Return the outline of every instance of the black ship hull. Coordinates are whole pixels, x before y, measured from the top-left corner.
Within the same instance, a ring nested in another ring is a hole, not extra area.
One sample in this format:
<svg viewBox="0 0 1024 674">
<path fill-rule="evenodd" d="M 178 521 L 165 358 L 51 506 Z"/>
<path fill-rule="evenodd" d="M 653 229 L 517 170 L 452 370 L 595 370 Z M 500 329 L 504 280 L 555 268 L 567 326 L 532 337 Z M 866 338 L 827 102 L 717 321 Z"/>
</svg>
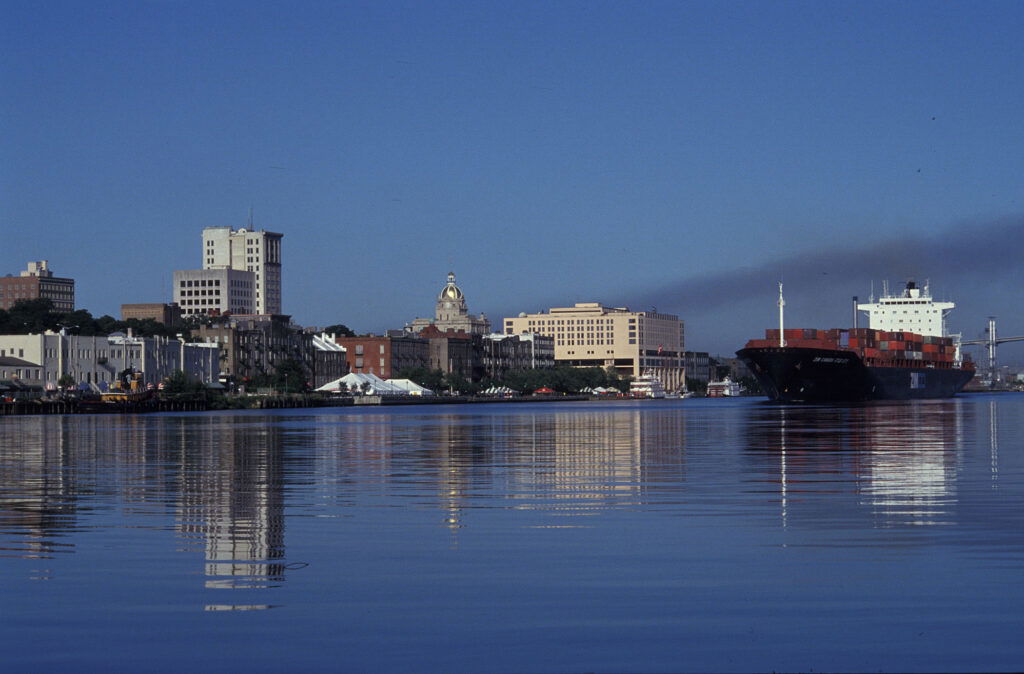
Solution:
<svg viewBox="0 0 1024 674">
<path fill-rule="evenodd" d="M 741 349 L 736 354 L 750 369 L 770 399 L 782 402 L 853 402 L 873 400 L 896 400 L 948 398 L 961 391 L 974 375 L 974 370 L 947 367 L 911 366 L 867 365 L 855 351 L 796 347 L 755 347 Z"/>
</svg>

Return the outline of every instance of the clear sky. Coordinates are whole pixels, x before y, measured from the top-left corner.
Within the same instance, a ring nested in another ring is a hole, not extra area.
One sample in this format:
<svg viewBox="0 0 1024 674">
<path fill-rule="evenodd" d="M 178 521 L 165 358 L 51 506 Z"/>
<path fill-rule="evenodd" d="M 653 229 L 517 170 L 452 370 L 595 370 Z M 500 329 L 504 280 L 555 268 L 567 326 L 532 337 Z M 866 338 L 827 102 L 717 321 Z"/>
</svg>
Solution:
<svg viewBox="0 0 1024 674">
<path fill-rule="evenodd" d="M 252 207 L 256 226 L 284 233 L 284 310 L 305 326 L 342 322 L 359 331 L 381 331 L 429 314 L 449 269 L 456 271 L 472 311 L 501 316 L 587 300 L 678 313 L 687 321 L 688 348 L 728 353 L 775 322 L 775 279 L 786 278 L 790 326 L 836 327 L 849 324 L 849 296 L 917 276 L 960 304 L 950 326 L 976 337 L 989 313 L 999 316 L 1001 334 L 1024 334 L 1019 266 L 1024 221 L 1024 3 L 846 2 L 117 2 L 7 2 L 0 4 L 0 273 L 18 273 L 28 260 L 48 259 L 56 273 L 77 279 L 78 306 L 117 316 L 121 302 L 169 301 L 171 271 L 201 266 L 200 230 L 207 226 L 244 226 Z"/>
</svg>

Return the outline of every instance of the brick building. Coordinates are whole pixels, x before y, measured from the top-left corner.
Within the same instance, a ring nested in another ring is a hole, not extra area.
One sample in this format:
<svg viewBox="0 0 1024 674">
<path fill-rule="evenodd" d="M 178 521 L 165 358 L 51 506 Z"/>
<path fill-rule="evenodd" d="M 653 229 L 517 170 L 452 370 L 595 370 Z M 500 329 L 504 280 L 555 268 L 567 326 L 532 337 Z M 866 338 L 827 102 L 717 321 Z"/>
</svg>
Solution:
<svg viewBox="0 0 1024 674">
<path fill-rule="evenodd" d="M 339 337 L 334 341 L 346 349 L 349 372 L 361 374 L 373 374 L 383 379 L 393 378 L 400 371 L 412 368 L 429 368 L 429 340 L 401 331 L 390 331 L 395 334 L 385 336 Z"/>
<path fill-rule="evenodd" d="M 26 271 L 21 271 L 19 276 L 10 275 L 0 278 L 0 309 L 11 309 L 17 301 L 43 298 L 52 300 L 54 312 L 69 312 L 74 311 L 75 280 L 68 278 L 55 277 L 48 267 L 48 260 L 28 262 Z"/>
<path fill-rule="evenodd" d="M 126 321 L 131 319 L 144 320 L 151 319 L 166 325 L 174 325 L 181 322 L 182 314 L 180 306 L 175 303 L 144 303 L 140 304 L 121 304 L 121 320 Z"/>
<path fill-rule="evenodd" d="M 440 330 L 434 325 L 430 325 L 419 331 L 418 336 L 427 340 L 429 344 L 429 368 L 455 374 L 469 381 L 479 381 L 485 376 L 483 361 L 483 341 L 481 335 L 450 329 L 444 331 Z"/>
</svg>

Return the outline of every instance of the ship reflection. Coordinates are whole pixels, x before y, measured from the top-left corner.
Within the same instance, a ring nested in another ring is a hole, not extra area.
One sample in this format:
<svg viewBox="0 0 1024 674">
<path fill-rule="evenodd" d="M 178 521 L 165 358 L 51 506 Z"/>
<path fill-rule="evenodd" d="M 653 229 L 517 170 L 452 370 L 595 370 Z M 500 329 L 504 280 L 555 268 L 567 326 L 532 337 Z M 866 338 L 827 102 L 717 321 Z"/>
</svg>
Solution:
<svg viewBox="0 0 1024 674">
<path fill-rule="evenodd" d="M 795 502 L 803 502 L 803 494 L 847 491 L 852 483 L 857 505 L 870 507 L 879 526 L 943 524 L 951 521 L 952 509 L 957 502 L 956 479 L 957 456 L 964 446 L 964 429 L 974 408 L 960 399 L 899 403 L 877 403 L 843 407 L 821 406 L 765 406 L 757 410 L 747 427 L 747 450 L 767 470 L 772 470 L 762 463 L 769 457 L 776 463 L 783 523 L 787 523 Z"/>
</svg>

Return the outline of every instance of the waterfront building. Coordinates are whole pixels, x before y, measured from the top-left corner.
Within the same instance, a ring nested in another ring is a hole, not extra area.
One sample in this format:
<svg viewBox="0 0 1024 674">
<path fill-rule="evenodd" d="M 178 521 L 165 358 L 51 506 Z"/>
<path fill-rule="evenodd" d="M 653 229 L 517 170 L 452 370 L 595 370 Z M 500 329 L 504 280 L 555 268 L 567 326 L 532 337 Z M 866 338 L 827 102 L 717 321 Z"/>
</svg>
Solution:
<svg viewBox="0 0 1024 674">
<path fill-rule="evenodd" d="M 552 336 L 533 333 L 512 334 L 492 333 L 483 337 L 483 365 L 487 377 L 500 380 L 507 372 L 522 370 L 552 368 L 555 363 L 555 340 Z"/>
<path fill-rule="evenodd" d="M 7 380 L 14 380 L 28 385 L 37 386 L 41 386 L 44 384 L 41 365 L 17 357 L 0 355 L 0 381 Z"/>
<path fill-rule="evenodd" d="M 282 314 L 281 240 L 284 234 L 243 228 L 238 230 L 226 227 L 208 227 L 203 230 L 203 269 L 231 269 L 250 272 L 254 275 L 254 306 L 250 313 L 265 315 Z"/>
<path fill-rule="evenodd" d="M 313 373 L 313 388 L 318 388 L 330 382 L 338 379 L 348 374 L 348 366 L 345 348 L 336 343 L 334 334 L 321 333 L 323 334 L 312 334 L 312 343 L 314 356 Z"/>
<path fill-rule="evenodd" d="M 373 374 L 383 379 L 390 379 L 403 370 L 429 367 L 429 341 L 406 331 L 396 330 L 385 336 L 375 336 L 339 337 L 334 341 L 346 349 L 346 356 L 350 372 L 361 374 Z"/>
<path fill-rule="evenodd" d="M 412 332 L 419 333 L 430 325 L 443 333 L 451 331 L 462 332 L 472 335 L 482 335 L 490 333 L 490 322 L 483 313 L 478 316 L 470 316 L 464 293 L 455 282 L 455 276 L 454 272 L 449 272 L 446 285 L 442 288 L 438 295 L 435 306 L 435 315 L 433 319 L 423 318 L 415 318 L 408 327 Z"/>
<path fill-rule="evenodd" d="M 441 371 L 447 374 L 454 374 L 469 381 L 479 381 L 484 375 L 482 356 L 482 339 L 480 335 L 453 330 L 440 331 L 435 325 L 429 325 L 416 334 L 420 337 L 428 341 L 428 368 Z"/>
<path fill-rule="evenodd" d="M 684 351 L 684 368 L 687 378 L 706 383 L 717 378 L 714 368 L 713 361 L 708 352 L 698 352 Z"/>
<path fill-rule="evenodd" d="M 243 385 L 263 376 L 275 376 L 278 367 L 288 360 L 294 360 L 301 364 L 310 385 L 314 383 L 316 358 L 313 345 L 313 336 L 290 322 L 290 317 L 286 315 L 235 315 L 224 317 L 210 325 L 201 325 L 193 333 L 200 341 L 217 345 L 220 350 L 220 373 L 223 378 L 230 377 Z"/>
<path fill-rule="evenodd" d="M 75 280 L 68 278 L 55 277 L 48 266 L 48 260 L 28 262 L 26 270 L 20 272 L 19 276 L 8 275 L 0 279 L 0 309 L 11 309 L 17 301 L 45 298 L 52 300 L 54 312 L 74 312 L 75 296 Z"/>
<path fill-rule="evenodd" d="M 623 307 L 613 308 L 594 302 L 576 304 L 572 307 L 558 307 L 534 314 L 521 313 L 518 317 L 504 319 L 504 331 L 506 335 L 534 333 L 550 336 L 555 340 L 555 363 L 579 367 L 613 368 L 618 375 L 636 377 L 648 372 L 659 378 L 667 391 L 681 390 L 684 382 L 684 323 L 678 316 L 655 312 L 635 312 Z"/>
<path fill-rule="evenodd" d="M 82 336 L 47 332 L 41 334 L 19 335 L 0 335 L 0 357 L 5 356 L 23 359 L 41 368 L 39 380 L 47 389 L 54 389 L 62 376 L 71 375 L 77 383 L 94 384 L 102 388 L 118 379 L 119 374 L 128 369 L 142 373 L 142 383 L 156 385 L 179 369 L 191 378 L 207 383 L 217 381 L 218 366 L 218 351 L 209 345 L 190 343 L 164 337 L 138 337 L 117 333 L 107 336 Z"/>
<path fill-rule="evenodd" d="M 176 303 L 144 303 L 140 304 L 121 304 L 121 321 L 127 321 L 132 319 L 143 320 L 152 320 L 165 325 L 174 325 L 180 323 L 182 318 L 181 307 Z"/>
<path fill-rule="evenodd" d="M 187 318 L 193 316 L 217 316 L 225 314 L 253 314 L 255 308 L 256 282 L 254 272 L 242 271 L 224 267 L 224 268 L 193 270 L 178 270 L 173 272 L 173 300 L 180 308 L 182 315 Z"/>
</svg>

